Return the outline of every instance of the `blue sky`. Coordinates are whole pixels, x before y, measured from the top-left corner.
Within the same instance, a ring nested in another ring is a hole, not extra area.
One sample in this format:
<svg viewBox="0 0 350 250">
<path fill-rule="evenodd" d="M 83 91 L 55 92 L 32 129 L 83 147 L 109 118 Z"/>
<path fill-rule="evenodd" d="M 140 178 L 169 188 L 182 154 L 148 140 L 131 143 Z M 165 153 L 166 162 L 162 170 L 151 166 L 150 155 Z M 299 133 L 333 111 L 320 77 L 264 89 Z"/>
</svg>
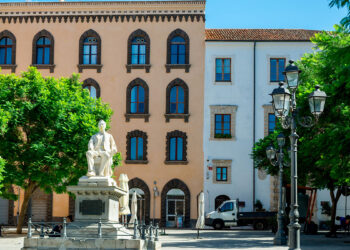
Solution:
<svg viewBox="0 0 350 250">
<path fill-rule="evenodd" d="M 329 30 L 333 30 L 333 25 L 339 23 L 342 17 L 346 15 L 346 9 L 329 8 L 328 4 L 330 0 L 207 0 L 206 13 L 207 17 L 206 28 L 287 28 L 306 29 Z M 25 2 L 22 0 L 0 0 L 0 2 Z"/>
</svg>

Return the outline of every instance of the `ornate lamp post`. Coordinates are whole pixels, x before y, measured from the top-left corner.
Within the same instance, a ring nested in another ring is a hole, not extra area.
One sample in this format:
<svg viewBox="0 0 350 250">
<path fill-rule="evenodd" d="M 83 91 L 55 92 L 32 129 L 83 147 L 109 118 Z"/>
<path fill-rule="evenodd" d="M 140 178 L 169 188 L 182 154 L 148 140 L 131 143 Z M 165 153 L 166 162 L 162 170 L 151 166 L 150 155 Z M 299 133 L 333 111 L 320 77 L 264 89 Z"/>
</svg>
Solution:
<svg viewBox="0 0 350 250">
<path fill-rule="evenodd" d="M 270 161 L 273 166 L 278 166 L 279 168 L 279 199 L 278 214 L 277 218 L 278 224 L 278 229 L 275 236 L 274 240 L 274 244 L 277 245 L 285 245 L 287 241 L 286 236 L 284 232 L 284 225 L 283 221 L 284 215 L 282 200 L 283 199 L 282 195 L 283 169 L 283 162 L 284 156 L 283 151 L 283 147 L 285 144 L 285 138 L 284 136 L 281 132 L 277 137 L 277 138 L 279 149 L 278 153 L 273 146 L 270 146 L 266 148 L 266 153 L 267 157 Z M 275 157 L 278 158 L 274 162 Z"/>
<path fill-rule="evenodd" d="M 275 111 L 275 115 L 279 118 L 284 129 L 291 128 L 291 133 L 290 137 L 291 143 L 291 208 L 289 216 L 290 218 L 288 243 L 289 241 L 289 249 L 300 249 L 300 231 L 299 216 L 297 194 L 297 142 L 298 136 L 296 132 L 297 124 L 298 124 L 304 127 L 310 127 L 314 125 L 323 111 L 327 95 L 316 86 L 316 90 L 309 95 L 309 103 L 311 112 L 314 116 L 314 120 L 311 116 L 299 117 L 296 102 L 296 91 L 298 87 L 300 71 L 293 61 L 289 61 L 290 64 L 286 67 L 283 73 L 287 81 L 288 89 L 283 88 L 285 83 L 281 82 L 279 87 L 273 90 L 271 94 L 273 101 L 273 106 Z"/>
</svg>

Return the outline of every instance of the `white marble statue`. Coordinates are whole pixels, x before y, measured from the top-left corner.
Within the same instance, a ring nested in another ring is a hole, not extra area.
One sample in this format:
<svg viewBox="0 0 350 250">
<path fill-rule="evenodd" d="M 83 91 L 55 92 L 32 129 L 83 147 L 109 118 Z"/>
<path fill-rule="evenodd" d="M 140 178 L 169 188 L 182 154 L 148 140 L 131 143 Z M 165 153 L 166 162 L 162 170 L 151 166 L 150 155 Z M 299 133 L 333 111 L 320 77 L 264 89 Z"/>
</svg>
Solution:
<svg viewBox="0 0 350 250">
<path fill-rule="evenodd" d="M 113 136 L 105 131 L 106 127 L 105 121 L 101 120 L 98 124 L 99 130 L 100 132 L 92 136 L 88 144 L 88 150 L 86 153 L 88 164 L 88 170 L 87 177 L 98 176 L 103 176 L 108 177 L 112 176 L 113 172 L 111 167 L 113 162 L 112 158 L 117 152 L 117 148 Z"/>
</svg>

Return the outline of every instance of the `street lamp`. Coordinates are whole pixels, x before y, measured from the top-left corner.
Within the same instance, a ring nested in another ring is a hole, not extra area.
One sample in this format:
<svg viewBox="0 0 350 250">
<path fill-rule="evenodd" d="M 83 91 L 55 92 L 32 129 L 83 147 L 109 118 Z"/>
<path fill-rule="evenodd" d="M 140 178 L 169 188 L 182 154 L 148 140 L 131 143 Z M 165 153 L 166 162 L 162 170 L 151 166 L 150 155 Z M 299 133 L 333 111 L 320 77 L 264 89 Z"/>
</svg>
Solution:
<svg viewBox="0 0 350 250">
<path fill-rule="evenodd" d="M 281 132 L 277 137 L 277 141 L 279 146 L 279 150 L 277 153 L 273 146 L 268 146 L 266 149 L 266 153 L 267 157 L 270 161 L 270 163 L 274 166 L 278 166 L 279 168 L 279 197 L 278 214 L 277 219 L 278 225 L 278 229 L 275 236 L 274 240 L 274 244 L 277 245 L 285 245 L 287 241 L 286 236 L 284 232 L 284 226 L 283 219 L 284 221 L 283 200 L 282 194 L 283 178 L 283 162 L 284 156 L 283 151 L 283 147 L 285 144 L 285 138 L 284 136 Z M 276 155 L 276 161 L 273 161 L 275 158 Z"/>
<path fill-rule="evenodd" d="M 310 94 L 309 99 L 310 110 L 314 117 L 314 121 L 311 116 L 299 117 L 296 105 L 296 92 L 299 82 L 299 75 L 300 71 L 293 61 L 289 61 L 290 64 L 285 68 L 284 74 L 288 85 L 288 89 L 283 88 L 284 83 L 281 82 L 279 87 L 273 90 L 271 94 L 273 106 L 275 111 L 275 115 L 280 119 L 282 127 L 285 129 L 290 128 L 291 132 L 290 138 L 291 142 L 291 208 L 289 216 L 290 218 L 288 243 L 289 241 L 289 249 L 300 249 L 300 230 L 298 206 L 297 193 L 297 142 L 298 136 L 296 132 L 296 126 L 298 124 L 304 127 L 312 127 L 324 110 L 325 101 L 327 97 L 325 93 L 319 89 L 319 86 L 316 86 L 316 90 Z"/>
</svg>

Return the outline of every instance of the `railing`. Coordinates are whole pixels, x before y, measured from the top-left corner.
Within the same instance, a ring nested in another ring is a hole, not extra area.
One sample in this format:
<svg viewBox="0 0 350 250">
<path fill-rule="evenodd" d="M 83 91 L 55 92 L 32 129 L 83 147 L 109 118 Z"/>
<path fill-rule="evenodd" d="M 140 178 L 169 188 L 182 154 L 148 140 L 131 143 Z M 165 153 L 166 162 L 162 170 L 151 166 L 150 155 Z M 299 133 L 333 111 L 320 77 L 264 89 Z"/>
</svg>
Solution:
<svg viewBox="0 0 350 250">
<path fill-rule="evenodd" d="M 45 236 L 51 237 L 74 238 L 108 238 L 129 237 L 133 239 L 137 239 L 153 241 L 159 241 L 159 229 L 158 222 L 154 227 L 152 222 L 147 226 L 144 222 L 139 225 L 137 220 L 133 225 L 133 233 L 131 233 L 120 223 L 106 223 L 101 221 L 101 219 L 97 222 L 92 221 L 86 222 L 77 222 L 67 223 L 65 217 L 61 225 L 56 222 L 32 222 L 30 217 L 28 223 L 28 227 L 27 238 L 32 238 L 33 234 L 37 234 L 41 238 L 45 238 Z M 97 228 L 96 233 L 93 232 L 94 228 L 90 226 L 97 224 Z M 104 228 L 104 231 L 108 231 L 108 229 L 114 229 L 109 232 L 102 233 Z M 67 225 L 70 231 L 68 234 Z M 89 225 L 89 229 L 85 228 Z M 86 233 L 80 233 L 78 232 L 85 232 Z M 58 232 L 57 229 L 61 229 Z M 74 231 L 74 233 L 70 232 Z"/>
</svg>

